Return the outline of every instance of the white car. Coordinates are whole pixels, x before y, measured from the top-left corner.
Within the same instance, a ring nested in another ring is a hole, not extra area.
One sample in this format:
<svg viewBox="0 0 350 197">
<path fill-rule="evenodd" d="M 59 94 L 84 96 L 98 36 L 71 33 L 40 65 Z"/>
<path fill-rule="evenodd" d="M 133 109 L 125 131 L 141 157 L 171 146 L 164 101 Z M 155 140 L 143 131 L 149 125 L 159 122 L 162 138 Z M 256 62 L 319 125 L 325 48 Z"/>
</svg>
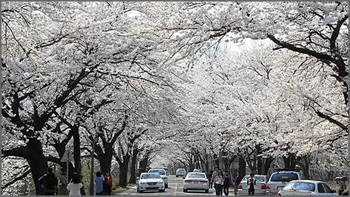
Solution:
<svg viewBox="0 0 350 197">
<path fill-rule="evenodd" d="M 267 184 L 267 176 L 265 175 L 254 175 L 254 179 L 256 180 L 256 184 L 254 186 L 254 190 L 255 188 L 254 194 L 259 195 L 265 195 L 267 190 L 269 188 Z M 238 192 L 240 196 L 243 195 L 248 195 L 248 190 L 249 188 L 248 181 L 250 177 L 250 175 L 245 175 L 247 176 L 244 176 L 240 183 L 238 187 Z"/>
<path fill-rule="evenodd" d="M 142 193 L 140 192 L 147 191 L 152 191 L 156 190 L 162 192 L 166 191 L 165 190 L 165 184 L 159 173 L 141 173 L 139 178 L 138 176 L 137 179 L 137 192 Z"/>
<path fill-rule="evenodd" d="M 267 189 L 267 194 L 270 195 L 275 195 L 281 190 L 282 190 L 285 185 L 289 182 L 293 180 L 301 180 L 301 174 L 297 171 L 278 171 L 273 173 L 272 173 L 268 182 L 267 183 L 267 184 L 269 187 L 268 191 Z"/>
<path fill-rule="evenodd" d="M 161 168 L 153 168 L 151 169 L 147 172 L 152 173 L 159 173 L 165 184 L 165 188 L 168 188 L 168 176 L 165 170 Z"/>
<path fill-rule="evenodd" d="M 338 196 L 338 195 L 335 190 L 332 190 L 326 183 L 322 181 L 306 180 L 293 180 L 295 181 L 290 181 L 283 189 L 279 191 L 277 195 L 280 196 L 289 196 L 293 195 L 304 196 Z"/>
<path fill-rule="evenodd" d="M 186 172 L 185 168 L 178 168 L 176 171 L 176 177 L 181 176 L 186 176 Z"/>
<path fill-rule="evenodd" d="M 204 190 L 207 194 L 209 191 L 209 182 L 207 178 L 205 173 L 201 172 L 189 172 L 186 176 L 184 180 L 183 192 L 187 192 L 189 190 Z"/>
</svg>

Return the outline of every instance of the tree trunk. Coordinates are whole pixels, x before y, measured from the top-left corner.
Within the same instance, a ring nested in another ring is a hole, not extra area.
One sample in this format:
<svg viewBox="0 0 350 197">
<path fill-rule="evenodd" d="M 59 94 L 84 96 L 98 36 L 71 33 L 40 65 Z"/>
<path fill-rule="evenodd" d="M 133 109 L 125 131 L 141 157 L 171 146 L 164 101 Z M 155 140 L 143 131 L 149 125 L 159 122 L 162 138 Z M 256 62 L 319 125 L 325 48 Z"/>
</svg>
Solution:
<svg viewBox="0 0 350 197">
<path fill-rule="evenodd" d="M 126 188 L 127 184 L 128 164 L 129 166 L 130 155 L 127 154 L 123 156 L 123 161 L 120 165 L 119 180 L 119 186 L 123 188 Z"/>
<path fill-rule="evenodd" d="M 43 153 L 42 145 L 40 141 L 34 138 L 30 138 L 27 144 L 28 151 L 34 154 L 28 154 L 30 155 L 26 159 L 31 169 L 31 171 L 33 179 L 35 185 L 36 195 L 42 195 L 44 194 L 42 189 L 38 181 L 38 179 L 46 173 L 48 168 L 47 161 Z"/>
<path fill-rule="evenodd" d="M 98 145 L 96 145 L 95 152 L 100 163 L 100 169 L 103 174 L 104 174 L 111 171 L 111 164 L 113 155 L 113 151 L 112 144 L 108 143 L 104 143 L 103 148 L 103 149 Z"/>
<path fill-rule="evenodd" d="M 303 178 L 306 179 L 310 179 L 309 166 L 310 162 L 309 160 L 309 156 L 307 155 L 303 157 L 301 161 L 299 161 L 299 165 L 301 166 L 303 173 Z"/>
<path fill-rule="evenodd" d="M 146 155 L 145 155 L 139 163 L 139 170 L 138 174 L 139 176 L 141 172 L 145 172 L 148 166 L 149 158 L 148 154 Z"/>
<path fill-rule="evenodd" d="M 246 175 L 246 163 L 244 159 L 245 158 L 239 157 L 239 168 L 240 176 L 244 177 L 242 176 Z"/>
<path fill-rule="evenodd" d="M 275 160 L 271 157 L 263 159 L 264 163 L 262 170 L 262 172 L 260 172 L 264 175 L 267 175 L 269 169 L 271 165 L 271 163 Z"/>
<path fill-rule="evenodd" d="M 284 167 L 288 169 L 295 169 L 296 165 L 297 158 L 296 157 L 294 153 L 289 153 L 287 157 L 283 157 L 284 163 Z"/>
<path fill-rule="evenodd" d="M 74 171 L 79 175 L 81 175 L 81 160 L 80 147 L 81 143 L 80 140 L 79 127 L 77 126 L 75 126 L 71 129 L 73 129 L 72 134 L 73 132 L 73 143 L 74 163 L 75 169 Z"/>
<path fill-rule="evenodd" d="M 130 172 L 130 176 L 129 183 L 136 183 L 136 172 L 137 156 L 139 151 L 138 149 L 134 147 L 133 149 L 131 161 Z"/>
</svg>

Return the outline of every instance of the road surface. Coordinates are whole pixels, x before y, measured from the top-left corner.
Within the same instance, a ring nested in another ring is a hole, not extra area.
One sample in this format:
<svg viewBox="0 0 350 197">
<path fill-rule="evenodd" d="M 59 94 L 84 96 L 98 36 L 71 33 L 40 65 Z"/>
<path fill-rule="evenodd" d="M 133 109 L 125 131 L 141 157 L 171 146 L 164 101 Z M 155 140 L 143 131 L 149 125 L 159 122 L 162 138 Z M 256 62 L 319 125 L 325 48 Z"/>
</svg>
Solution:
<svg viewBox="0 0 350 197">
<path fill-rule="evenodd" d="M 205 191 L 199 191 L 201 190 L 195 191 L 196 190 L 186 192 L 185 194 L 183 191 L 183 178 L 181 177 L 175 177 L 175 175 L 170 175 L 168 179 L 168 188 L 166 188 L 165 192 L 150 191 L 148 192 L 137 193 L 136 188 L 136 186 L 124 192 L 117 194 L 117 196 L 179 196 L 183 197 L 188 196 L 215 196 L 215 190 L 210 188 L 209 193 L 205 193 Z M 233 189 L 234 188 L 230 187 L 229 196 L 234 196 Z"/>
</svg>

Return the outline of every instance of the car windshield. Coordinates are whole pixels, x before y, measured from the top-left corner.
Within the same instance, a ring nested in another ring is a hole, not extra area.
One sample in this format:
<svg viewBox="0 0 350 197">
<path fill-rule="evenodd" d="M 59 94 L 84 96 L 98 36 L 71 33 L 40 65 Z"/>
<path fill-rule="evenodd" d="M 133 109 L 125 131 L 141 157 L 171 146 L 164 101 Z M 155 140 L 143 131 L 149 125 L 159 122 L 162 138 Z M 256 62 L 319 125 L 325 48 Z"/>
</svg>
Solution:
<svg viewBox="0 0 350 197">
<path fill-rule="evenodd" d="M 154 169 L 152 170 L 152 169 L 148 171 L 150 172 L 156 172 L 160 174 L 161 175 L 165 175 L 166 174 L 165 170 L 160 170 Z"/>
<path fill-rule="evenodd" d="M 314 183 L 304 182 L 292 182 L 288 184 L 284 187 L 283 191 L 284 190 L 300 190 L 311 191 L 315 191 L 315 185 Z"/>
<path fill-rule="evenodd" d="M 157 179 L 161 178 L 159 174 L 157 173 L 149 173 L 147 174 L 142 174 L 140 179 Z"/>
<path fill-rule="evenodd" d="M 188 178 L 206 178 L 205 174 L 200 174 L 194 173 L 196 174 L 190 174 L 189 173 Z"/>
<path fill-rule="evenodd" d="M 295 173 L 277 173 L 272 175 L 271 180 L 273 182 L 288 182 L 292 180 L 298 180 L 298 175 Z"/>
<path fill-rule="evenodd" d="M 257 182 L 266 182 L 266 177 L 264 176 L 254 176 L 254 178 L 255 178 Z M 249 175 L 245 176 L 242 180 L 242 182 L 246 182 L 247 180 L 250 176 Z"/>
<path fill-rule="evenodd" d="M 257 182 L 265 182 L 266 181 L 266 177 L 264 176 L 254 176 L 254 178 L 255 178 Z"/>
</svg>

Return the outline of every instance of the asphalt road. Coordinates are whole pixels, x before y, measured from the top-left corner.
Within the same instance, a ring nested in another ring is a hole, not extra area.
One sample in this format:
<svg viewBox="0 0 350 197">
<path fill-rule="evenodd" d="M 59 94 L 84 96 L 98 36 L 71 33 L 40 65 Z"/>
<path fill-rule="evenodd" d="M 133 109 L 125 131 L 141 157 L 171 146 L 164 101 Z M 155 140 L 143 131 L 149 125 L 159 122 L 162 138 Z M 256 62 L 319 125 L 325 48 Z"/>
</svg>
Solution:
<svg viewBox="0 0 350 197">
<path fill-rule="evenodd" d="M 183 178 L 181 177 L 175 177 L 175 175 L 170 175 L 168 179 L 168 182 L 169 188 L 166 188 L 165 192 L 150 191 L 148 192 L 137 193 L 136 188 L 136 186 L 124 192 L 118 194 L 118 196 L 182 196 L 180 197 L 189 196 L 215 196 L 215 190 L 210 188 L 209 193 L 205 193 L 205 191 L 199 191 L 193 190 L 195 191 L 189 191 L 185 193 L 183 191 Z M 229 196 L 234 196 L 233 189 L 231 186 Z"/>
</svg>

